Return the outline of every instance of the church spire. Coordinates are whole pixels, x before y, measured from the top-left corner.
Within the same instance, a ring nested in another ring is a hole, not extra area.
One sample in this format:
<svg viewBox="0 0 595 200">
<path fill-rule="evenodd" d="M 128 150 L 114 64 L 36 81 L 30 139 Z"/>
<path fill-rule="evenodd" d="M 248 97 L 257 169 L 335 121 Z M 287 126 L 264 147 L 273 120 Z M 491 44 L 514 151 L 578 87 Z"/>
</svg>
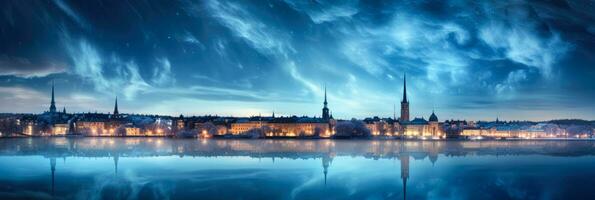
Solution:
<svg viewBox="0 0 595 200">
<path fill-rule="evenodd" d="M 328 120 L 330 119 L 329 110 L 327 106 L 328 104 L 327 100 L 326 83 L 324 86 L 324 100 L 322 112 L 322 116 L 323 120 Z"/>
<path fill-rule="evenodd" d="M 398 121 L 404 122 L 408 122 L 409 120 L 409 103 L 407 98 L 406 85 L 406 74 L 404 74 L 404 82 L 403 89 L 404 87 L 403 94 L 403 98 L 401 104 L 401 113 L 400 120 Z"/>
<path fill-rule="evenodd" d="M 402 102 L 408 102 L 407 97 L 406 82 L 406 74 L 404 74 L 404 82 L 403 89 L 404 87 L 403 94 L 403 98 Z"/>
<path fill-rule="evenodd" d="M 327 103 L 328 105 L 327 100 L 327 96 L 326 85 L 325 83 L 324 90 L 324 107 L 327 107 Z"/>
<path fill-rule="evenodd" d="M 52 81 L 51 99 L 51 104 L 49 110 L 51 113 L 55 113 L 56 111 L 55 101 L 54 92 L 54 81 Z"/>
<path fill-rule="evenodd" d="M 119 115 L 118 106 L 117 97 L 116 95 L 115 104 L 113 115 Z"/>
</svg>

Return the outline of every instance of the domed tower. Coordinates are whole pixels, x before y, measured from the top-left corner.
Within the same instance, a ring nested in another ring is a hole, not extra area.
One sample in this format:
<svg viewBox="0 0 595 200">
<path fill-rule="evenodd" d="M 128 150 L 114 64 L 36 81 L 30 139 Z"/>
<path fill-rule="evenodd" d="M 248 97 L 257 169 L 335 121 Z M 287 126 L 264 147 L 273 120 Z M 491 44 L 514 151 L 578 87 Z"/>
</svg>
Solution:
<svg viewBox="0 0 595 200">
<path fill-rule="evenodd" d="M 432 113 L 429 118 L 428 125 L 429 125 L 428 129 L 432 136 L 440 137 L 442 136 L 442 132 L 440 129 L 439 122 L 437 117 L 434 112 L 433 110 Z"/>
<path fill-rule="evenodd" d="M 434 112 L 434 110 L 429 118 L 429 122 L 438 122 L 438 119 Z"/>
</svg>

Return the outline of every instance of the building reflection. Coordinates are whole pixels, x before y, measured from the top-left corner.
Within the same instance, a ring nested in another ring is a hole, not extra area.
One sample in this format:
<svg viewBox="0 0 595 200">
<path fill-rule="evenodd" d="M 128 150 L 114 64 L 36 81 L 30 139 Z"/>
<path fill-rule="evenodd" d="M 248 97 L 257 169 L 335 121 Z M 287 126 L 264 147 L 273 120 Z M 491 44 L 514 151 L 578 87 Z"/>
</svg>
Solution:
<svg viewBox="0 0 595 200">
<path fill-rule="evenodd" d="M 456 156 L 507 155 L 528 155 L 533 154 L 559 156 L 571 156 L 594 155 L 595 149 L 591 142 L 575 141 L 463 141 L 414 141 L 380 140 L 361 141 L 345 140 L 227 140 L 223 139 L 195 140 L 186 140 L 159 138 L 25 138 L 21 139 L 10 139 L 0 140 L 0 156 L 39 155 L 49 158 L 54 157 L 113 157 L 115 173 L 117 173 L 117 165 L 121 157 L 189 156 L 193 157 L 240 156 L 247 156 L 257 158 L 315 158 L 322 158 L 330 160 L 336 156 L 358 156 L 371 159 L 401 159 L 406 149 L 407 154 L 416 160 L 428 158 L 434 165 L 437 161 L 440 154 L 448 157 Z"/>
<path fill-rule="evenodd" d="M 334 156 L 335 155 L 331 152 L 326 153 L 328 154 L 323 155 L 322 160 L 323 171 L 324 177 L 324 184 L 326 187 L 327 183 L 327 179 L 328 169 L 333 160 Z"/>
<path fill-rule="evenodd" d="M 407 150 L 404 142 L 401 143 L 401 148 L 399 154 L 399 158 L 401 166 L 400 167 L 401 169 L 401 173 L 400 173 L 402 181 L 403 193 L 403 199 L 406 199 L 407 182 L 409 177 L 409 165 L 410 167 L 409 158 L 409 153 Z"/>
<path fill-rule="evenodd" d="M 119 155 L 117 154 L 113 157 L 114 163 L 114 167 L 115 175 L 119 174 L 118 173 L 118 167 Z"/>
<path fill-rule="evenodd" d="M 269 158 L 274 162 L 276 158 L 303 159 L 320 159 L 324 186 L 332 182 L 333 177 L 329 175 L 329 171 L 337 157 L 362 157 L 368 159 L 399 159 L 402 188 L 403 199 L 407 198 L 407 184 L 411 185 L 410 167 L 412 160 L 423 160 L 427 159 L 435 166 L 439 158 L 457 156 L 510 155 L 539 155 L 562 156 L 579 156 L 594 155 L 595 147 L 590 141 L 451 141 L 414 141 L 382 140 L 358 141 L 348 140 L 220 140 L 216 139 L 204 140 L 187 140 L 156 138 L 27 138 L 23 139 L 10 139 L 0 140 L 0 156 L 17 156 L 40 155 L 50 160 L 51 195 L 56 192 L 56 159 L 70 157 L 97 158 L 105 158 L 113 162 L 113 174 L 118 177 L 119 169 L 119 162 L 121 158 L 131 158 L 169 156 L 214 157 L 243 156 L 261 159 Z"/>
<path fill-rule="evenodd" d="M 56 163 L 56 159 L 57 158 L 53 157 L 51 159 L 50 157 L 50 162 L 51 178 L 51 193 L 53 196 L 55 189 L 55 177 Z"/>
</svg>

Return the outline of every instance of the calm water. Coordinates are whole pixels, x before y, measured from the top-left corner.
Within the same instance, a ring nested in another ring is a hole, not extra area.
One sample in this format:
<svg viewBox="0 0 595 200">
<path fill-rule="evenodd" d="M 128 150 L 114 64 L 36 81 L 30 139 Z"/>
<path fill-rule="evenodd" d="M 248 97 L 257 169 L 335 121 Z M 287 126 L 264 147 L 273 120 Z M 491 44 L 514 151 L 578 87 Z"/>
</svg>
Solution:
<svg viewBox="0 0 595 200">
<path fill-rule="evenodd" d="M 404 199 L 517 199 L 595 199 L 595 141 L 442 141 L 438 142 L 426 141 L 311 140 L 190 140 L 155 138 L 25 138 L 21 139 L 0 139 L 0 199 L 235 199 Z"/>
</svg>

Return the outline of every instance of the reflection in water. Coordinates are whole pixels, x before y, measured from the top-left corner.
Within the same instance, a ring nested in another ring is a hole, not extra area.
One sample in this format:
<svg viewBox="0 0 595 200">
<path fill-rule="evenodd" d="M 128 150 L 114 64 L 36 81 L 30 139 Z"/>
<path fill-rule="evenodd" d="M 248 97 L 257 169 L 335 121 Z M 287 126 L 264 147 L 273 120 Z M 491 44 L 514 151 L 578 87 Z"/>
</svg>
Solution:
<svg viewBox="0 0 595 200">
<path fill-rule="evenodd" d="M 56 158 L 50 158 L 50 162 L 51 178 L 51 194 L 55 193 L 54 192 L 55 186 L 55 176 L 56 162 Z"/>
<path fill-rule="evenodd" d="M 570 187 L 563 184 L 579 182 L 588 185 L 595 184 L 595 175 L 594 142 L 584 141 L 425 141 L 311 140 L 192 140 L 137 138 L 26 138 L 0 140 L 0 172 L 8 175 L 0 178 L 0 185 L 6 185 L 17 190 L 0 187 L 0 199 L 58 198 L 65 199 L 119 199 L 124 198 L 159 199 L 168 198 L 175 199 L 192 198 L 198 195 L 205 199 L 364 199 L 414 199 L 437 198 L 474 199 L 508 199 L 582 197 L 586 194 L 580 192 L 584 187 L 574 185 Z M 44 175 L 35 168 L 38 157 L 50 162 L 51 186 L 47 191 L 47 168 L 43 169 L 46 178 L 39 180 L 35 174 Z M 59 164 L 57 170 L 56 159 L 69 157 L 69 164 Z M 400 167 L 401 184 L 395 183 L 395 177 L 399 177 L 396 167 Z M 392 159 L 399 159 L 399 166 L 390 165 Z M 263 158 L 270 158 L 272 162 L 258 162 Z M 333 170 L 332 180 L 329 179 L 329 167 Z M 109 159 L 109 166 L 102 164 L 104 159 Z M 322 163 L 323 181 L 319 178 Z M 45 189 L 35 188 L 42 182 Z M 122 160 L 123 169 L 119 172 L 119 165 Z M 42 196 L 45 190 L 49 196 Z M 315 185 L 311 183 L 317 177 Z M 233 192 L 220 194 L 228 190 Z"/>
<path fill-rule="evenodd" d="M 405 152 L 407 152 L 404 148 L 404 144 L 401 144 L 402 148 L 400 157 L 401 167 L 401 176 L 403 188 L 403 199 L 406 199 L 407 184 L 407 180 L 409 177 L 409 155 Z"/>
</svg>

